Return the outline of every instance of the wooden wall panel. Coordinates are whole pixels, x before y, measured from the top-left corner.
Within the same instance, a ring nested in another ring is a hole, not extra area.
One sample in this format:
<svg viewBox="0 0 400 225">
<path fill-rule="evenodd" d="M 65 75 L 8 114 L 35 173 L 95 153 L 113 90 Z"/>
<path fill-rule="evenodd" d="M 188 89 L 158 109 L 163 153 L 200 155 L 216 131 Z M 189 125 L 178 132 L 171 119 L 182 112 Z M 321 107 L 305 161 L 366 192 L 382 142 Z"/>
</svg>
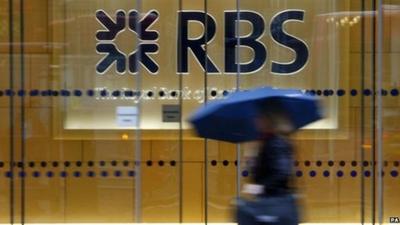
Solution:
<svg viewBox="0 0 400 225">
<path fill-rule="evenodd" d="M 3 163 L 3 165 L 0 169 L 0 205 L 2 206 L 2 210 L 0 210 L 0 223 L 10 223 L 10 184 L 9 179 L 4 178 L 4 174 L 9 170 L 9 164 L 7 163 Z M 1 152 L 3 152 L 3 147 Z M 1 162 L 3 160 L 1 159 L 0 159 Z"/>
<path fill-rule="evenodd" d="M 217 166 L 208 166 L 208 172 L 206 178 L 208 181 L 208 203 L 206 206 L 208 209 L 209 222 L 217 223 L 231 221 L 231 217 L 233 216 L 233 211 L 232 202 L 236 196 L 236 168 L 233 163 L 227 166 L 222 165 L 222 163 L 218 162 Z"/>
<path fill-rule="evenodd" d="M 49 33 L 49 19 L 48 15 L 50 12 L 48 6 L 48 0 L 37 0 L 33 1 L 25 1 L 24 9 L 25 27 L 24 33 L 25 33 L 24 40 L 25 38 L 25 53 L 41 53 L 48 52 L 51 48 L 52 42 L 48 39 Z"/>
<path fill-rule="evenodd" d="M 155 164 L 156 163 L 157 163 L 162 160 L 162 161 L 166 161 L 167 163 L 172 160 L 179 161 L 180 147 L 180 145 L 178 137 L 176 141 L 172 140 L 164 141 L 151 141 L 151 151 L 150 160 L 153 160 Z"/>
<path fill-rule="evenodd" d="M 183 169 L 183 209 L 184 209 L 182 217 L 184 222 L 189 223 L 193 223 L 204 222 L 204 215 L 205 211 L 204 206 L 204 178 L 205 180 L 203 164 L 199 163 L 185 163 Z"/>
<path fill-rule="evenodd" d="M 398 174 L 398 166 L 397 168 L 393 168 L 393 166 L 389 166 L 385 171 L 385 175 L 383 181 L 383 188 L 384 186 L 383 193 L 384 202 L 383 209 L 384 207 L 383 213 L 384 213 L 383 217 L 384 217 L 386 221 L 391 215 L 396 215 L 399 213 L 398 202 L 400 201 L 400 197 L 398 193 L 399 191 L 398 187 L 399 185 L 399 176 L 395 177 L 391 176 L 391 172 L 396 170 Z"/>
<path fill-rule="evenodd" d="M 237 160 L 237 145 L 235 144 L 220 142 L 219 147 L 219 154 L 218 161 L 222 161 L 227 160 L 233 163 Z M 243 147 L 242 150 L 243 152 Z"/>
<path fill-rule="evenodd" d="M 337 182 L 336 181 L 337 189 L 337 194 L 338 214 L 336 219 L 338 222 L 347 223 L 350 221 L 355 221 L 360 220 L 361 204 L 361 181 L 359 173 L 361 169 L 358 167 L 355 168 L 349 165 L 345 167 L 338 167 L 335 169 L 343 171 L 343 176 L 340 180 L 336 178 Z M 352 172 L 356 172 L 358 174 L 351 176 Z M 366 200 L 370 199 L 370 196 L 366 196 Z M 370 212 L 365 212 L 368 214 Z"/>
<path fill-rule="evenodd" d="M 9 50 L 8 44 L 9 40 L 9 1 L 7 0 L 0 0 L 0 16 L 1 20 L 0 25 L 0 52 L 3 53 L 7 53 Z"/>
<path fill-rule="evenodd" d="M 89 169 L 72 166 L 67 169 L 69 176 L 66 180 L 66 187 L 65 192 L 66 196 L 65 203 L 65 222 L 70 223 L 86 223 L 90 222 L 99 223 L 125 223 L 133 221 L 133 206 L 134 202 L 133 197 L 133 190 L 134 180 L 131 178 L 119 178 L 115 176 L 115 169 L 110 167 L 111 166 L 90 169 L 95 173 L 95 177 L 88 177 L 87 174 Z M 77 172 L 81 172 L 81 177 L 76 177 L 73 175 Z M 100 176 L 103 171 L 108 172 L 106 177 Z M 126 169 L 121 169 L 121 174 L 126 174 Z"/>
<path fill-rule="evenodd" d="M 65 179 L 60 178 L 59 174 L 63 169 L 62 165 L 57 168 L 52 167 L 42 168 L 38 166 L 34 168 L 27 167 L 25 171 L 27 175 L 25 181 L 26 188 L 25 193 L 26 214 L 25 219 L 27 223 L 56 223 L 65 220 L 65 206 L 66 204 L 65 199 L 68 193 L 65 192 Z M 40 177 L 35 177 L 31 175 L 34 173 L 39 173 Z M 20 188 L 16 188 L 16 192 L 20 192 Z M 49 177 L 50 175 L 54 177 Z"/>
<path fill-rule="evenodd" d="M 198 140 L 194 141 L 188 140 L 182 143 L 183 145 L 183 156 L 182 156 L 184 161 L 191 161 L 204 162 L 205 141 L 203 140 Z"/>
<path fill-rule="evenodd" d="M 50 138 L 30 138 L 26 140 L 26 161 L 43 162 L 41 161 L 50 162 L 60 162 L 60 165 L 66 161 L 74 162 L 82 160 L 82 142 L 78 141 L 60 141 L 54 140 Z"/>
<path fill-rule="evenodd" d="M 83 141 L 83 150 L 84 148 L 83 156 L 84 160 L 91 160 L 98 161 L 102 160 L 107 161 L 111 161 L 115 160 L 120 161 L 128 160 L 130 161 L 137 160 L 135 157 L 135 150 L 136 146 L 134 141 L 120 141 L 114 140 L 116 141 Z M 146 161 L 150 159 L 150 142 L 146 141 L 142 141 L 141 146 L 142 156 L 141 160 Z"/>
<path fill-rule="evenodd" d="M 26 79 L 26 83 L 27 83 L 25 88 L 30 91 L 31 90 L 41 90 L 39 91 L 53 89 L 54 79 L 52 75 L 52 66 L 50 60 L 50 54 L 30 54 L 26 56 L 26 60 L 28 64 L 25 75 Z M 52 97 L 28 97 L 26 101 L 29 106 L 37 108 L 38 107 L 51 107 Z"/>
<path fill-rule="evenodd" d="M 330 178 L 325 178 L 322 174 L 324 170 L 318 167 L 301 167 L 303 174 L 300 180 L 303 180 L 300 195 L 301 193 L 301 199 L 299 199 L 302 204 L 301 206 L 302 214 L 302 221 L 323 222 L 331 221 L 332 222 L 336 222 L 338 217 L 339 210 L 338 203 L 338 195 L 337 184 L 338 180 L 334 177 Z M 310 176 L 313 170 L 316 174 L 315 177 Z"/>
<path fill-rule="evenodd" d="M 167 221 L 174 222 L 179 222 L 179 184 L 180 180 L 178 167 L 165 166 L 161 167 L 156 164 L 142 167 L 142 193 L 141 197 L 142 201 L 142 213 L 143 221 L 151 223 L 159 223 Z"/>
<path fill-rule="evenodd" d="M 7 54 L 0 54 L 0 67 L 1 71 L 0 80 L 0 90 L 4 92 L 5 89 L 9 89 L 10 88 L 9 79 L 10 74 L 9 67 L 9 55 Z M 5 97 L 3 92 L 3 96 L 0 97 L 0 107 L 8 107 L 9 105 L 9 98 Z"/>
</svg>

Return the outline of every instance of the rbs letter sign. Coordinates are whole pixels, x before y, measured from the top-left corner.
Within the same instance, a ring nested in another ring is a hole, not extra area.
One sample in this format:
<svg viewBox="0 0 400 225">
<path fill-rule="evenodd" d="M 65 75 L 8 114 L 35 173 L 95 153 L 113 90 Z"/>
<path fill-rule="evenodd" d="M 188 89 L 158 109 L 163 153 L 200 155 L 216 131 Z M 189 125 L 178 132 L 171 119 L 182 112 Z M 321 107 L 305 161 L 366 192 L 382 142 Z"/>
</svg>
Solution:
<svg viewBox="0 0 400 225">
<path fill-rule="evenodd" d="M 216 35 L 217 23 L 211 15 L 204 12 L 187 10 L 178 12 L 178 29 L 176 41 L 178 45 L 177 54 L 177 73 L 189 74 L 189 52 L 191 52 L 204 71 L 212 74 L 229 73 L 237 73 L 240 69 L 240 73 L 249 74 L 259 71 L 268 60 L 268 51 L 266 47 L 260 40 L 268 28 L 274 42 L 294 52 L 295 58 L 290 62 L 271 62 L 271 73 L 279 75 L 291 75 L 299 72 L 306 66 L 309 56 L 309 50 L 307 44 L 302 40 L 287 33 L 284 28 L 284 24 L 290 22 L 303 22 L 305 11 L 296 9 L 282 11 L 273 16 L 268 27 L 263 16 L 253 11 L 224 11 L 224 68 L 218 68 L 207 53 L 204 46 L 210 43 Z M 96 49 L 99 54 L 105 55 L 96 66 L 97 73 L 102 74 L 106 73 L 115 62 L 117 73 L 122 74 L 126 73 L 137 74 L 139 65 L 141 65 L 152 74 L 157 74 L 159 70 L 159 64 L 152 58 L 151 54 L 157 54 L 160 48 L 158 44 L 159 32 L 151 28 L 158 20 L 160 16 L 156 10 L 149 11 L 146 15 L 142 16 L 135 10 L 127 12 L 118 9 L 114 21 L 104 10 L 97 10 L 96 17 L 98 22 L 106 29 L 97 31 L 96 37 L 98 42 Z M 127 28 L 136 34 L 140 42 L 136 50 L 127 54 L 119 50 L 114 42 L 118 34 Z M 238 61 L 238 55 L 237 46 L 249 48 L 254 53 L 251 61 L 244 63 Z M 189 37 L 189 26 L 192 21 L 202 24 L 206 29 L 200 37 L 193 38 Z M 239 22 L 248 22 L 253 28 L 250 34 L 243 36 L 238 35 L 236 31 Z"/>
</svg>

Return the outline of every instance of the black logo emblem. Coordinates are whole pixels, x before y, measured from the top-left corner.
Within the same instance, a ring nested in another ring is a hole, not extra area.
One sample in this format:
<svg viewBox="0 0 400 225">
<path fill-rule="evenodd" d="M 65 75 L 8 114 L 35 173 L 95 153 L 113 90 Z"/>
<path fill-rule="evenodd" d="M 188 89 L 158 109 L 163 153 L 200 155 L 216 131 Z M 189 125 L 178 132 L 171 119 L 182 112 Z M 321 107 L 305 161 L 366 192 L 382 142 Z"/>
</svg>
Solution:
<svg viewBox="0 0 400 225">
<path fill-rule="evenodd" d="M 159 19 L 159 13 L 155 10 L 149 11 L 146 15 L 142 16 L 135 9 L 128 12 L 128 18 L 125 11 L 119 10 L 116 12 L 115 21 L 105 12 L 102 10 L 97 10 L 96 15 L 98 22 L 106 29 L 97 31 L 96 36 L 98 43 L 96 46 L 97 53 L 105 55 L 96 66 L 97 73 L 102 74 L 106 73 L 115 62 L 116 66 L 116 69 L 119 74 L 125 74 L 127 71 L 127 63 L 128 67 L 129 73 L 134 74 L 138 72 L 140 64 L 152 74 L 156 74 L 159 69 L 158 64 L 148 55 L 157 53 L 159 49 L 157 42 L 159 34 L 156 30 L 151 30 L 151 26 Z M 120 51 L 114 42 L 119 33 L 126 31 L 127 23 L 128 21 L 128 30 L 135 33 L 140 41 L 136 50 L 128 54 Z"/>
</svg>

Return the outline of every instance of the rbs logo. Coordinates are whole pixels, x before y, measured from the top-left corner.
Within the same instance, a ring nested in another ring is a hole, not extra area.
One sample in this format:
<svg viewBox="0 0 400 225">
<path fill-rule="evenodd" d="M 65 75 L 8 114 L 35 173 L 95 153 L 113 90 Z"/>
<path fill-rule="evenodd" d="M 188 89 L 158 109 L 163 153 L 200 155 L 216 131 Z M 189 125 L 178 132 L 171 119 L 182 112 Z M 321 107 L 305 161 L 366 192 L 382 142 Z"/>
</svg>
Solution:
<svg viewBox="0 0 400 225">
<path fill-rule="evenodd" d="M 150 56 L 157 53 L 159 49 L 157 42 L 160 33 L 150 28 L 156 23 L 160 14 L 154 10 L 141 17 L 136 10 L 132 10 L 127 14 L 122 10 L 117 11 L 115 22 L 103 9 L 96 12 L 96 18 L 106 30 L 97 31 L 96 37 L 99 42 L 96 47 L 97 52 L 106 56 L 96 65 L 96 71 L 100 74 L 106 73 L 115 62 L 118 74 L 129 73 L 136 74 L 140 64 L 152 74 L 157 74 L 160 65 Z M 263 16 L 253 11 L 225 11 L 224 23 L 224 72 L 229 74 L 240 72 L 246 74 L 254 73 L 262 69 L 267 60 L 268 52 L 266 46 L 259 40 L 265 35 L 266 25 Z M 178 44 L 177 55 L 177 73 L 189 74 L 189 50 L 203 69 L 209 73 L 220 74 L 221 71 L 206 52 L 205 45 L 210 43 L 216 35 L 217 29 L 217 23 L 211 15 L 200 11 L 178 11 L 178 35 L 176 40 Z M 282 75 L 290 75 L 299 72 L 306 66 L 309 56 L 309 51 L 305 42 L 287 33 L 284 29 L 284 24 L 288 22 L 304 22 L 304 10 L 285 10 L 275 15 L 271 20 L 269 27 L 270 34 L 275 43 L 292 51 L 295 56 L 291 62 L 278 62 L 271 60 L 271 73 Z M 128 54 L 121 52 L 115 45 L 114 41 L 118 34 L 127 28 L 137 35 L 141 42 L 136 50 Z M 237 46 L 249 48 L 253 53 L 252 60 L 244 63 L 237 60 L 238 56 Z M 192 21 L 202 24 L 206 29 L 200 37 L 192 38 L 189 34 L 189 26 Z M 238 35 L 236 31 L 239 22 L 246 22 L 251 24 L 252 30 L 249 34 L 242 36 Z"/>
<path fill-rule="evenodd" d="M 96 71 L 101 74 L 104 74 L 111 66 L 115 61 L 117 72 L 121 74 L 126 73 L 126 62 L 128 58 L 129 66 L 129 72 L 134 74 L 138 72 L 138 60 L 152 73 L 157 73 L 159 67 L 153 59 L 148 56 L 148 54 L 153 54 L 157 52 L 159 48 L 158 44 L 156 43 L 159 36 L 158 31 L 149 30 L 149 27 L 153 25 L 160 15 L 155 11 L 151 11 L 142 18 L 139 18 L 139 13 L 135 10 L 129 11 L 129 29 L 135 33 L 136 33 L 141 42 L 137 50 L 131 53 L 127 56 L 117 48 L 113 42 L 119 33 L 125 30 L 126 24 L 126 13 L 122 10 L 117 11 L 116 15 L 116 19 L 115 23 L 104 11 L 100 10 L 96 13 L 97 20 L 108 30 L 104 31 L 98 31 L 96 35 L 97 39 L 102 42 L 96 45 L 96 49 L 98 53 L 103 53 L 108 54 L 96 65 Z"/>
</svg>

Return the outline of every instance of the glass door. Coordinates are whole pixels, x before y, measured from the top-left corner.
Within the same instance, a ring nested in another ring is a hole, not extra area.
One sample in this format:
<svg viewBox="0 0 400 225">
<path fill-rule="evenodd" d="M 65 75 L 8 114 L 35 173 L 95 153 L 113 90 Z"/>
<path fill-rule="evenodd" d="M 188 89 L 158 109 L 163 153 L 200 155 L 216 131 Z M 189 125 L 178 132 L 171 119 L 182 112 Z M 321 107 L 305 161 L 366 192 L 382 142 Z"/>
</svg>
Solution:
<svg viewBox="0 0 400 225">
<path fill-rule="evenodd" d="M 233 199 L 246 196 L 241 192 L 243 185 L 252 182 L 249 161 L 256 149 L 254 143 L 232 144 L 198 137 L 188 122 L 190 115 L 200 106 L 238 91 L 264 86 L 301 89 L 306 93 L 320 97 L 324 111 L 324 119 L 301 130 L 292 137 L 296 150 L 293 175 L 301 210 L 301 223 L 394 223 L 400 214 L 396 205 L 399 194 L 398 113 L 399 80 L 397 64 L 397 23 L 400 1 L 350 0 L 346 1 L 328 0 L 135 0 L 0 0 L 0 147 L 0 224 L 95 223 L 125 224 L 144 223 L 235 223 Z"/>
</svg>

